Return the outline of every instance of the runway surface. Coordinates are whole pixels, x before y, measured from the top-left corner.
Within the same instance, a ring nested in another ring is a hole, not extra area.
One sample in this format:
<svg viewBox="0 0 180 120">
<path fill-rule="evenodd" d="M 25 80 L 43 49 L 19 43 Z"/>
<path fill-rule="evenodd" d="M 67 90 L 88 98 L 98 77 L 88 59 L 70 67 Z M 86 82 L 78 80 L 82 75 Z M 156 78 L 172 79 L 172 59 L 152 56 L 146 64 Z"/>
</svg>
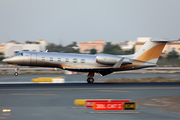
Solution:
<svg viewBox="0 0 180 120">
<path fill-rule="evenodd" d="M 0 119 L 15 120 L 72 120 L 70 119 L 77 120 L 120 120 L 118 119 L 125 120 L 145 120 L 143 119 L 150 120 L 180 120 L 180 115 L 178 114 L 163 111 L 151 108 L 143 107 L 139 106 L 135 113 L 94 113 L 94 110 L 90 109 L 86 109 L 82 107 L 80 108 L 74 105 L 74 100 L 77 99 L 130 99 L 135 102 L 137 99 L 146 98 L 166 96 L 180 96 L 180 83 L 98 83 L 94 84 L 80 83 L 67 83 L 63 84 L 0 84 L 0 110 L 5 109 L 11 109 L 12 111 L 8 114 L 0 113 Z"/>
<path fill-rule="evenodd" d="M 31 79 L 41 77 L 55 77 L 64 76 L 65 78 L 65 83 L 86 83 L 87 75 L 84 75 L 76 74 L 74 75 L 21 75 L 17 76 L 11 75 L 2 75 L 0 78 L 0 85 L 1 83 L 3 84 L 7 82 L 9 83 L 10 82 L 14 82 L 12 83 L 17 82 L 15 83 L 22 82 L 31 82 Z M 128 78 L 153 78 L 157 77 L 174 78 L 180 78 L 180 74 L 176 73 L 161 74 L 159 73 L 157 74 L 112 74 L 105 76 L 96 75 L 94 76 L 95 82 L 98 82 L 98 80 L 103 79 L 111 79 Z"/>
</svg>

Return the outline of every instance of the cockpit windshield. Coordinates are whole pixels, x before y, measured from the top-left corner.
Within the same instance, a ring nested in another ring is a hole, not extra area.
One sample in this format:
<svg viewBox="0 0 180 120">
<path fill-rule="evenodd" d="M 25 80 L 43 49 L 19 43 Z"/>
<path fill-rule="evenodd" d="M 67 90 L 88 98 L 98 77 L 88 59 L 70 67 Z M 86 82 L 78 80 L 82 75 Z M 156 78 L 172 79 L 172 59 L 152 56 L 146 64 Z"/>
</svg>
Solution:
<svg viewBox="0 0 180 120">
<path fill-rule="evenodd" d="M 23 53 L 17 53 L 13 56 L 23 56 Z"/>
</svg>

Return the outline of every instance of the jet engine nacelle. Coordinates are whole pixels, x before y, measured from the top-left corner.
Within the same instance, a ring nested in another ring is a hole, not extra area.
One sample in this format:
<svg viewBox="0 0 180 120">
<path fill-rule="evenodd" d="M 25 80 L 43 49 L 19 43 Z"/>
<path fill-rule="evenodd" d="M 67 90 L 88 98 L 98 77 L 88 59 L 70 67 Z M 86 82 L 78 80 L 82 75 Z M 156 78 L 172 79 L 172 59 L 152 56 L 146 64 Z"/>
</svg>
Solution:
<svg viewBox="0 0 180 120">
<path fill-rule="evenodd" d="M 103 54 L 96 54 L 96 62 L 101 64 L 112 65 L 113 65 L 117 62 L 123 57 L 115 55 Z M 129 59 L 124 59 L 123 63 L 129 63 Z"/>
</svg>

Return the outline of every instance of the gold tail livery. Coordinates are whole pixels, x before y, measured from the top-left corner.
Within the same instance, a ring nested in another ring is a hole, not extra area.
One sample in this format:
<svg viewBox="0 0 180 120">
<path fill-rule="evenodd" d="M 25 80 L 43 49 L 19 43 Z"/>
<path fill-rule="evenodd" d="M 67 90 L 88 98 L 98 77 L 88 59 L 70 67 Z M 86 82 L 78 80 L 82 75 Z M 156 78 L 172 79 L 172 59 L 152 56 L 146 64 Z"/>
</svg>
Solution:
<svg viewBox="0 0 180 120">
<path fill-rule="evenodd" d="M 174 41 L 152 39 L 146 42 L 137 52 L 132 55 L 121 55 L 99 54 L 92 55 L 78 54 L 61 53 L 49 52 L 44 52 L 26 51 L 22 51 L 14 55 L 14 56 L 3 59 L 3 63 L 4 62 L 11 64 L 22 66 L 30 66 L 49 67 L 60 68 L 65 70 L 83 72 L 88 72 L 87 81 L 89 83 L 93 83 L 94 81 L 93 77 L 95 73 L 98 73 L 103 76 L 110 74 L 117 71 L 133 70 L 138 69 L 149 67 L 153 67 L 157 65 L 158 64 L 156 64 L 161 53 L 166 43 Z M 17 77 L 19 68 L 17 67 L 14 74 Z"/>
</svg>

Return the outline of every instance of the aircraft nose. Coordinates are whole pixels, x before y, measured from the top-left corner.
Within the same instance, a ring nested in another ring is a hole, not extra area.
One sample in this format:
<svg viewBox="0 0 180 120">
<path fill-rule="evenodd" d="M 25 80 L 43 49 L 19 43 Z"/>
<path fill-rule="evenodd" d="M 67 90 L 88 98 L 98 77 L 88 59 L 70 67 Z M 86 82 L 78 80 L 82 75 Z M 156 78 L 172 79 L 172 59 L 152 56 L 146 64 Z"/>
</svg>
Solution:
<svg viewBox="0 0 180 120">
<path fill-rule="evenodd" d="M 8 61 L 7 58 L 6 58 L 1 61 L 6 62 Z"/>
<path fill-rule="evenodd" d="M 23 63 L 23 59 L 22 58 L 17 56 L 18 57 L 9 57 L 2 60 L 2 61 L 7 63 L 10 64 L 22 64 Z"/>
<path fill-rule="evenodd" d="M 1 61 L 8 63 L 11 62 L 11 58 L 6 58 Z"/>
</svg>

